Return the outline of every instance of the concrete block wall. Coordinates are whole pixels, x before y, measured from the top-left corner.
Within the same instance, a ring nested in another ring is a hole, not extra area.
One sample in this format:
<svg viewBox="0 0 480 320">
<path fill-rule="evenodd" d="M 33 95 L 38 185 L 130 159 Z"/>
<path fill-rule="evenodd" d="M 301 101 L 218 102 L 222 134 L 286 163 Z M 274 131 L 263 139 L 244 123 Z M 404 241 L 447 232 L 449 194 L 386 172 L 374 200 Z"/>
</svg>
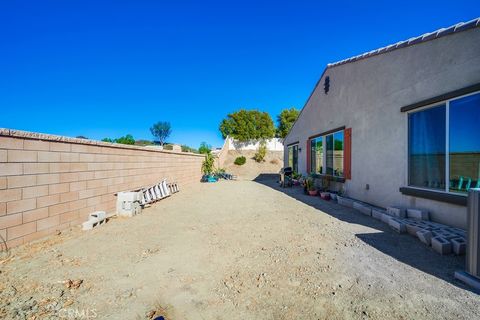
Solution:
<svg viewBox="0 0 480 320">
<path fill-rule="evenodd" d="M 199 182 L 201 178 L 201 167 L 204 157 L 198 154 L 156 150 L 144 147 L 130 146 L 4 129 L 0 129 L 0 236 L 6 240 L 10 248 L 45 236 L 55 232 L 84 222 L 89 213 L 99 210 L 115 212 L 115 193 L 124 190 L 130 190 L 150 185 L 164 178 L 179 183 L 180 188 Z"/>
</svg>

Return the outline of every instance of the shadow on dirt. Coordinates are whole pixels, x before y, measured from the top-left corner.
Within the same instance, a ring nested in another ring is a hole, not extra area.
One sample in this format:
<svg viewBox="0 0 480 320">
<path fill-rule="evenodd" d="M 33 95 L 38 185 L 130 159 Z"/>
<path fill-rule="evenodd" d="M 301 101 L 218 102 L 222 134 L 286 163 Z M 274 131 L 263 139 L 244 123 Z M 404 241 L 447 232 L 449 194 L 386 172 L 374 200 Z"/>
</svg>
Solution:
<svg viewBox="0 0 480 320">
<path fill-rule="evenodd" d="M 442 256 L 425 246 L 418 240 L 407 234 L 400 235 L 392 230 L 385 224 L 371 217 L 366 216 L 354 209 L 341 206 L 333 201 L 326 201 L 317 196 L 309 196 L 303 193 L 303 188 L 297 186 L 284 188 L 280 187 L 278 182 L 281 177 L 277 174 L 261 174 L 252 181 L 262 184 L 291 197 L 340 220 L 350 223 L 363 225 L 378 230 L 378 233 L 374 233 L 356 234 L 356 237 L 372 247 L 392 257 L 401 262 L 409 265 L 424 272 L 432 275 L 461 288 L 472 291 L 469 287 L 458 281 L 454 277 L 454 271 L 465 270 L 465 257 L 452 255 Z"/>
</svg>

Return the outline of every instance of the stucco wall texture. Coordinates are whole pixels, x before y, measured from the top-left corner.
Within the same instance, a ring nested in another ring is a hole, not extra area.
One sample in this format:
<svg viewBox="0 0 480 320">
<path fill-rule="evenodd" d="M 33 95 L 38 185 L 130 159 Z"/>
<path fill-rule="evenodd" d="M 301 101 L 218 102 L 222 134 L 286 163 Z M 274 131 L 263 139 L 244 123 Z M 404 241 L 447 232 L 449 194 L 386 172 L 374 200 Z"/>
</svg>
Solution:
<svg viewBox="0 0 480 320">
<path fill-rule="evenodd" d="M 4 129 L 0 129 L 0 234 L 6 241 L 10 248 L 45 236 L 55 232 L 84 222 L 89 213 L 99 210 L 115 212 L 115 192 L 131 190 L 152 184 L 166 178 L 170 181 L 177 181 L 181 189 L 200 181 L 203 156 L 195 154 L 167 151 L 153 150 L 149 148 L 106 143 Z"/>
<path fill-rule="evenodd" d="M 285 146 L 298 141 L 302 150 L 299 154 L 299 172 L 306 174 L 306 141 L 310 136 L 343 126 L 352 128 L 352 179 L 346 181 L 345 185 L 348 196 L 382 207 L 398 205 L 430 209 L 432 220 L 460 227 L 466 227 L 466 207 L 403 195 L 399 192 L 399 188 L 407 185 L 408 162 L 407 157 L 407 114 L 400 111 L 401 107 L 420 101 L 475 84 L 480 83 L 480 27 L 472 29 L 356 61 L 327 68 L 294 126 L 285 140 Z M 326 76 L 330 76 L 330 88 L 328 95 L 324 93 L 323 83 Z M 285 150 L 285 164 L 289 160 Z"/>
</svg>

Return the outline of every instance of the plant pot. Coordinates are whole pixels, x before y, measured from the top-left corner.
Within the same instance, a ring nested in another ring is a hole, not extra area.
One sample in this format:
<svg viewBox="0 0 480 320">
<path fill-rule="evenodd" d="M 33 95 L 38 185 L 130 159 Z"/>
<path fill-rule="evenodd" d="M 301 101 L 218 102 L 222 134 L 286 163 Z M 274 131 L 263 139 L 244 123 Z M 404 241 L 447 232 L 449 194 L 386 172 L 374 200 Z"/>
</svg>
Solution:
<svg viewBox="0 0 480 320">
<path fill-rule="evenodd" d="M 328 192 L 321 192 L 320 195 L 321 198 L 325 200 L 330 200 L 330 193 Z"/>
<path fill-rule="evenodd" d="M 311 196 L 316 196 L 317 194 L 317 190 L 308 190 L 308 194 Z"/>
</svg>

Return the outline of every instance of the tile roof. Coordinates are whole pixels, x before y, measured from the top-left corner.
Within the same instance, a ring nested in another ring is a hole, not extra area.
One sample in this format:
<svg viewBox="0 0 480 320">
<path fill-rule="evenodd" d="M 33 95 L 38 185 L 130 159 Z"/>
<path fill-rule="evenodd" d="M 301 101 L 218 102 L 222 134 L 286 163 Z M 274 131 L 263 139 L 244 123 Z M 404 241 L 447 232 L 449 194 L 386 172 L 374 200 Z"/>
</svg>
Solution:
<svg viewBox="0 0 480 320">
<path fill-rule="evenodd" d="M 408 40 L 398 42 L 395 44 L 390 45 L 367 52 L 353 57 L 332 63 L 328 63 L 327 67 L 332 67 L 356 61 L 387 52 L 392 51 L 397 49 L 414 45 L 420 43 L 439 38 L 447 35 L 453 33 L 455 33 L 478 27 L 480 27 L 480 18 L 477 18 L 467 22 L 461 22 L 447 28 L 442 28 L 433 32 L 424 34 L 420 36 L 408 39 Z"/>
</svg>

